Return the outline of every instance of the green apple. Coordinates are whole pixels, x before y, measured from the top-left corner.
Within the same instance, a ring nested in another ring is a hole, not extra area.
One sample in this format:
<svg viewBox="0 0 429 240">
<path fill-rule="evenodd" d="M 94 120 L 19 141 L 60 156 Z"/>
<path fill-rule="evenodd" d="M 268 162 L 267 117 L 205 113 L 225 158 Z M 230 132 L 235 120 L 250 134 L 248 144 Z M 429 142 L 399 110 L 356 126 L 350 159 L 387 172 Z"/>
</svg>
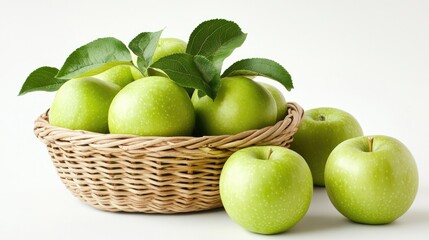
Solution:
<svg viewBox="0 0 429 240">
<path fill-rule="evenodd" d="M 186 52 L 187 44 L 186 42 L 180 39 L 176 38 L 160 38 L 155 49 L 154 53 L 152 57 L 152 62 L 156 62 L 157 61 L 161 58 L 170 55 L 180 53 L 184 53 Z M 138 56 L 131 52 L 132 61 L 135 66 L 137 66 L 137 62 Z"/>
<path fill-rule="evenodd" d="M 186 91 L 168 78 L 153 76 L 144 78 L 133 82 L 124 87 L 116 96 L 113 100 L 110 107 L 108 120 L 109 124 L 109 129 L 111 133 L 132 134 L 146 136 L 180 136 L 191 135 L 193 131 L 195 123 L 195 112 L 189 96 Z"/>
<path fill-rule="evenodd" d="M 101 73 L 94 76 L 96 78 L 106 81 L 112 82 L 118 85 L 122 88 L 133 81 L 142 78 L 143 76 L 139 70 L 135 67 L 131 65 L 119 65 L 114 67 L 113 67 Z"/>
<path fill-rule="evenodd" d="M 261 82 L 261 86 L 262 85 L 270 92 L 274 99 L 276 103 L 277 111 L 277 121 L 284 120 L 285 116 L 286 118 L 287 110 L 287 103 L 283 93 L 276 87 L 270 84 Z"/>
<path fill-rule="evenodd" d="M 331 153 L 326 164 L 325 173 L 325 182 L 328 195 L 331 201 L 339 212 L 351 220 L 355 222 L 367 224 L 384 224 L 389 223 L 400 217 L 409 209 L 415 198 L 418 188 L 418 171 L 414 158 L 406 146 L 396 139 L 386 136 L 381 136 L 367 137 L 363 136 L 347 140 L 338 145 Z"/>
<path fill-rule="evenodd" d="M 200 97 L 196 90 L 191 98 L 195 109 L 197 120 L 197 135 L 222 135 L 235 134 L 246 130 L 257 129 L 276 124 L 277 110 L 275 101 L 272 95 L 262 86 L 249 78 L 241 77 L 229 77 L 221 79 L 219 90 L 214 100 L 207 96 Z"/>
<path fill-rule="evenodd" d="M 274 234 L 283 232 L 289 229 L 302 219 L 309 207 L 312 198 L 313 188 L 313 184 L 310 170 L 304 159 L 300 155 L 293 151 L 286 148 L 275 146 L 259 146 L 241 149 L 230 156 L 223 167 L 220 178 L 220 194 L 223 205 L 227 213 L 231 219 L 249 231 L 262 234 Z"/>
<path fill-rule="evenodd" d="M 156 62 L 157 61 L 161 58 L 170 55 L 180 53 L 186 53 L 187 43 L 180 39 L 174 38 L 160 38 L 158 42 L 158 44 L 155 50 L 154 54 L 152 58 L 152 62 Z"/>
<path fill-rule="evenodd" d="M 342 110 L 334 108 L 317 108 L 306 111 L 301 123 L 292 143 L 290 148 L 300 154 L 307 161 L 312 173 L 314 184 L 317 186 L 324 186 L 324 170 L 327 159 L 332 150 L 340 143 L 345 140 L 355 137 L 364 135 L 362 129 L 357 120 L 350 114 Z"/>
<path fill-rule="evenodd" d="M 91 77 L 83 77 L 85 78 L 72 79 L 63 84 L 57 92 L 51 106 L 49 113 L 49 120 L 52 125 L 75 130 L 84 130 L 103 133 L 108 133 L 108 112 L 110 104 L 116 94 L 119 92 L 120 88 L 118 85 Z"/>
<path fill-rule="evenodd" d="M 130 68 L 131 74 L 134 80 L 137 80 L 143 78 L 144 76 L 138 68 L 134 66 L 130 66 Z"/>
</svg>

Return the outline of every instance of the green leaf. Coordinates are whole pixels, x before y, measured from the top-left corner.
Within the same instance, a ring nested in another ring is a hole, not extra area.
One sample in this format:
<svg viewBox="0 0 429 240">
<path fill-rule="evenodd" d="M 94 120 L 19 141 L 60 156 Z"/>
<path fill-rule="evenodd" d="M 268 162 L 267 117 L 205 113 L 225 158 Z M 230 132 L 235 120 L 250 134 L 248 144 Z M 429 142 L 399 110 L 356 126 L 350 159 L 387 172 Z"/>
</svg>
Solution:
<svg viewBox="0 0 429 240">
<path fill-rule="evenodd" d="M 152 58 L 154 54 L 156 48 L 162 32 L 162 30 L 157 32 L 143 32 L 138 35 L 129 43 L 129 47 L 134 54 L 138 56 L 137 63 L 137 67 L 143 72 L 145 72 L 152 62 Z"/>
<path fill-rule="evenodd" d="M 169 76 L 164 72 L 160 69 L 154 68 L 149 67 L 147 70 L 147 75 L 150 76 L 157 76 L 169 78 Z"/>
<path fill-rule="evenodd" d="M 223 19 L 212 19 L 204 22 L 197 26 L 191 34 L 188 43 L 186 52 L 192 55 L 203 55 L 209 59 L 220 72 L 224 59 L 228 57 L 234 50 L 236 48 L 241 46 L 245 40 L 247 35 L 241 31 L 240 27 L 234 22 Z"/>
<path fill-rule="evenodd" d="M 131 55 L 126 45 L 114 38 L 109 37 L 107 38 L 101 38 L 91 42 L 77 49 L 68 57 L 56 76 L 56 78 L 63 79 L 69 79 L 79 77 L 95 75 L 117 65 L 131 63 Z"/>
<path fill-rule="evenodd" d="M 142 72 L 143 75 L 147 75 L 146 73 L 148 68 L 150 64 L 146 62 L 147 61 L 141 58 L 142 57 L 137 57 L 137 62 L 136 60 L 137 65 L 137 69 L 138 68 L 140 72 Z"/>
<path fill-rule="evenodd" d="M 29 92 L 38 91 L 49 91 L 49 92 L 58 90 L 64 82 L 68 81 L 66 80 L 58 79 L 54 77 L 60 71 L 56 68 L 45 66 L 39 68 L 35 70 L 28 76 L 21 89 L 18 95 L 23 95 Z"/>
<path fill-rule="evenodd" d="M 279 82 L 289 91 L 293 88 L 293 83 L 290 75 L 284 67 L 278 63 L 274 61 L 269 59 L 259 58 L 253 58 L 249 59 L 244 59 L 234 63 L 227 69 L 226 69 L 222 75 L 222 77 L 235 76 L 263 76 L 275 80 Z"/>
<path fill-rule="evenodd" d="M 213 67 L 211 62 L 207 60 L 202 64 L 202 56 L 194 56 L 184 53 L 179 54 L 175 54 L 164 57 L 160 59 L 151 65 L 150 68 L 154 68 L 160 70 L 169 76 L 168 77 L 174 81 L 179 85 L 186 88 L 191 88 L 200 90 L 206 94 L 214 100 L 215 93 L 212 89 L 209 82 L 213 79 L 205 79 L 207 78 L 211 78 L 212 74 L 208 72 L 210 72 Z M 205 64 L 209 64 L 211 66 L 206 66 Z"/>
<path fill-rule="evenodd" d="M 220 86 L 220 73 L 213 64 L 212 62 L 205 57 L 200 55 L 196 55 L 195 57 L 194 55 L 194 62 L 201 75 L 206 82 L 210 85 L 210 87 L 214 93 L 215 96 Z"/>
</svg>

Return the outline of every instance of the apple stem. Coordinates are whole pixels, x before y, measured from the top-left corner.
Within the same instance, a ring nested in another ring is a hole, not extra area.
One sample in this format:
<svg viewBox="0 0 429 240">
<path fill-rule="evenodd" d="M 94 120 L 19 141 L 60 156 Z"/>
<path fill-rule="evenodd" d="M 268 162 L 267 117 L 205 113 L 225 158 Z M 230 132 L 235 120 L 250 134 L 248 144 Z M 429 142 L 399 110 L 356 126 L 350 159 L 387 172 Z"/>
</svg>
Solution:
<svg viewBox="0 0 429 240">
<path fill-rule="evenodd" d="M 270 158 L 273 152 L 272 148 L 269 148 L 267 159 L 268 160 L 270 160 Z"/>
<path fill-rule="evenodd" d="M 368 137 L 369 147 L 369 152 L 372 152 L 373 151 L 373 147 L 374 137 Z"/>
<path fill-rule="evenodd" d="M 325 121 L 326 119 L 327 118 L 323 115 L 319 115 L 318 118 L 319 121 Z"/>
</svg>

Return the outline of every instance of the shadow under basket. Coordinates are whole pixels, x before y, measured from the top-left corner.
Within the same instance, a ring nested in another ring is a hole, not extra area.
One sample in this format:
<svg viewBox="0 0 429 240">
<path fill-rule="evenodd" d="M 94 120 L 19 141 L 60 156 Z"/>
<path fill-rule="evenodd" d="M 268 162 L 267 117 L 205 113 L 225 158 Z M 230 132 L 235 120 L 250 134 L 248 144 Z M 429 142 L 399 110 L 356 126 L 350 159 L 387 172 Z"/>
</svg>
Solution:
<svg viewBox="0 0 429 240">
<path fill-rule="evenodd" d="M 284 120 L 278 122 L 273 126 L 247 131 L 234 135 L 191 137 L 146 137 L 130 135 L 110 134 L 103 134 L 77 130 L 72 130 L 56 127 L 49 124 L 47 111 L 35 120 L 34 131 L 36 136 L 46 145 L 57 172 L 64 184 L 74 195 L 95 208 L 107 211 L 138 212 L 151 213 L 174 213 L 199 211 L 222 207 L 219 192 L 219 179 L 223 165 L 227 159 L 233 152 L 249 146 L 264 145 L 289 146 L 303 116 L 304 111 L 298 104 L 290 102 L 288 106 L 288 113 Z"/>
</svg>

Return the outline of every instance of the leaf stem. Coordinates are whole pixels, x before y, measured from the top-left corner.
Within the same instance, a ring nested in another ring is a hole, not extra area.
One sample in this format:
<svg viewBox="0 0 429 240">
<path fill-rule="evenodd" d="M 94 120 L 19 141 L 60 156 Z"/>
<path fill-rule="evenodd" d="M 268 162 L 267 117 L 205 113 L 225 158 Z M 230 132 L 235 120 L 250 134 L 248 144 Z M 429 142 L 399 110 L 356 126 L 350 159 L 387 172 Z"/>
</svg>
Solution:
<svg viewBox="0 0 429 240">
<path fill-rule="evenodd" d="M 374 137 L 368 137 L 369 148 L 369 152 L 373 152 L 373 147 Z"/>
<path fill-rule="evenodd" d="M 270 147 L 268 151 L 267 160 L 270 160 L 270 158 L 273 152 L 272 148 Z"/>
</svg>

